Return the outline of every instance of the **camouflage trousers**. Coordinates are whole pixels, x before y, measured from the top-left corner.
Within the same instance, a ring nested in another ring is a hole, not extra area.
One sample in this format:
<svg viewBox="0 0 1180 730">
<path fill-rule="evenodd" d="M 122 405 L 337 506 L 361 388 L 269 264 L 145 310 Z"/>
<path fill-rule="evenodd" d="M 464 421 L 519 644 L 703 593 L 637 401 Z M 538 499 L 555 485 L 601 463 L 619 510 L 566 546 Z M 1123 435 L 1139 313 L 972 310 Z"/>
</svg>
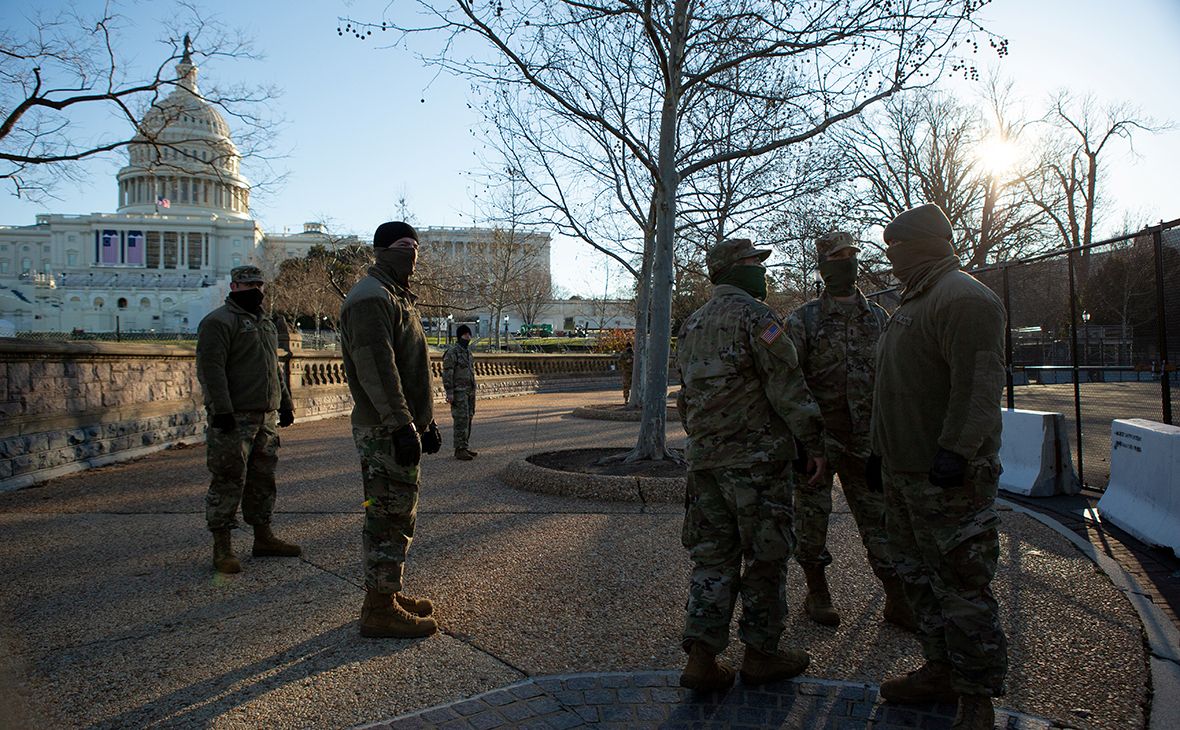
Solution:
<svg viewBox="0 0 1180 730">
<path fill-rule="evenodd" d="M 998 618 L 998 604 L 990 588 L 999 560 L 998 531 L 999 518 L 995 505 L 1001 467 L 998 456 L 970 463 L 963 487 L 942 489 L 930 484 L 925 474 L 884 470 L 888 538 L 892 558 L 919 623 L 919 638 L 926 660 L 951 663 L 955 669 L 952 684 L 957 693 L 1001 695 L 1007 666 L 1007 642 Z"/>
<path fill-rule="evenodd" d="M 744 643 L 766 653 L 775 653 L 785 626 L 786 607 L 785 590 L 787 567 L 796 543 L 792 527 L 793 509 L 789 462 L 768 462 L 745 466 L 697 470 L 688 472 L 682 541 L 694 565 L 690 576 L 683 644 L 687 652 L 691 642 L 699 641 L 712 653 L 721 653 L 728 644 L 730 623 L 739 594 L 743 603 L 738 632 Z"/>
<path fill-rule="evenodd" d="M 277 451 L 280 441 L 277 431 L 277 412 L 252 411 L 233 413 L 237 426 L 234 431 L 225 434 L 219 429 L 208 426 L 206 439 L 207 465 L 212 477 L 205 499 L 207 526 L 210 531 L 228 530 L 238 527 L 237 515 L 240 505 L 244 521 L 250 525 L 269 524 L 273 512 L 276 498 L 276 479 Z"/>
<path fill-rule="evenodd" d="M 829 458 L 825 478 L 820 484 L 808 485 L 811 475 L 795 474 L 795 530 L 798 540 L 795 558 L 802 568 L 821 568 L 832 564 L 832 557 L 826 546 L 826 540 L 832 508 L 832 493 L 835 475 L 839 477 L 841 486 L 857 526 L 869 565 L 877 577 L 883 581 L 895 578 L 896 572 L 890 558 L 885 522 L 885 500 L 883 494 L 870 491 L 866 482 L 866 457 L 855 456 L 840 444 L 829 439 L 827 445 Z"/>
<path fill-rule="evenodd" d="M 394 462 L 392 442 L 387 428 L 353 426 L 353 436 L 360 459 L 364 492 L 363 561 L 366 588 L 383 593 L 396 593 L 402 590 L 403 566 L 414 535 L 419 487 L 419 466 L 401 467 Z"/>
<path fill-rule="evenodd" d="M 468 447 L 476 400 L 476 391 L 455 390 L 453 394 L 453 400 L 450 405 L 453 424 L 453 444 L 455 449 L 464 449 Z"/>
<path fill-rule="evenodd" d="M 628 404 L 631 391 L 632 381 L 632 371 L 628 370 L 624 370 L 621 375 L 622 394 L 624 398 L 624 402 Z"/>
</svg>

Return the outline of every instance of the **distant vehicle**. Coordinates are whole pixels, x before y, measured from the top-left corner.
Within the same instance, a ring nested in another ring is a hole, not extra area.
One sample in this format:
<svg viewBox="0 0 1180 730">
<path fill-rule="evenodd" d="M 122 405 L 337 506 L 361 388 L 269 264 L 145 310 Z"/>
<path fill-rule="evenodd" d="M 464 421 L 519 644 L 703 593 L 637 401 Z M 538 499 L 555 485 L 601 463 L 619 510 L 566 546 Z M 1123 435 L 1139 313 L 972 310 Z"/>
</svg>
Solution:
<svg viewBox="0 0 1180 730">
<path fill-rule="evenodd" d="M 548 324 L 528 324 L 521 327 L 517 336 L 526 337 L 551 337 L 553 333 L 552 325 Z"/>
</svg>

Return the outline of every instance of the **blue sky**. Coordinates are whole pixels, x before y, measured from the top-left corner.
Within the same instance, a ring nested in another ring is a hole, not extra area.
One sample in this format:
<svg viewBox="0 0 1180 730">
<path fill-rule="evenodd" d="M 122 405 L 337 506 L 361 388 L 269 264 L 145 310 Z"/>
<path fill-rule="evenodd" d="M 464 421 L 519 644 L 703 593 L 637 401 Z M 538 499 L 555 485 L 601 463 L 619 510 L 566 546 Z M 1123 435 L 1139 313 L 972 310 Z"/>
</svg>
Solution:
<svg viewBox="0 0 1180 730">
<path fill-rule="evenodd" d="M 469 84 L 422 68 L 410 53 L 336 35 L 339 15 L 379 18 L 383 3 L 294 0 L 280 4 L 258 0 L 206 0 L 198 5 L 227 24 L 243 27 L 253 34 L 265 61 L 218 62 L 201 67 L 201 81 L 258 81 L 276 84 L 284 90 L 277 103 L 289 123 L 282 131 L 278 146 L 291 156 L 277 163 L 292 173 L 281 191 L 257 199 L 253 212 L 266 231 L 301 230 L 303 222 L 327 219 L 340 231 L 368 235 L 380 222 L 398 217 L 398 198 L 405 197 L 417 223 L 426 226 L 466 226 L 478 221 L 473 195 L 479 184 L 470 174 L 478 167 L 478 114 L 468 107 Z M 990 29 L 1010 40 L 1010 56 L 1002 62 L 1001 72 L 1014 78 L 1021 94 L 1033 109 L 1055 88 L 1066 86 L 1080 92 L 1090 90 L 1102 101 L 1130 101 L 1158 120 L 1180 121 L 1180 42 L 1180 2 L 1173 0 L 994 0 L 982 13 Z M 1139 134 L 1135 140 L 1137 160 L 1121 144 L 1109 156 L 1109 190 L 1118 205 L 1169 220 L 1180 216 L 1180 130 L 1157 135 Z M 0 225 L 27 225 L 41 212 L 73 214 L 115 211 L 115 174 L 125 157 L 91 164 L 86 184 L 61 186 L 58 200 L 39 205 L 15 199 L 7 189 L 0 191 Z M 574 241 L 558 240 L 553 249 L 554 281 L 572 293 L 601 288 L 606 274 L 603 257 Z M 165 50 L 153 42 L 162 32 L 155 21 L 175 9 L 173 2 L 126 2 L 120 8 L 136 23 L 124 33 L 138 63 L 157 64 Z M 19 17 L 35 7 L 52 8 L 60 0 L 6 0 L 0 14 L 4 28 L 19 27 Z M 79 0 L 83 10 L 102 7 L 93 0 Z"/>
</svg>

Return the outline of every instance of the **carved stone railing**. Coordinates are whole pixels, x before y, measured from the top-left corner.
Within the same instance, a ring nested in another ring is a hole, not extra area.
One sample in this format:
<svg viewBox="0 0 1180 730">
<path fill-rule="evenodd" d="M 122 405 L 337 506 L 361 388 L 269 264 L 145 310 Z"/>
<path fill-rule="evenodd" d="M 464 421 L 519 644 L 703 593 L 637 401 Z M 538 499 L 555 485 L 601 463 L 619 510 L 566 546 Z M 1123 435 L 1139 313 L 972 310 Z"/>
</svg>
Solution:
<svg viewBox="0 0 1180 730">
<path fill-rule="evenodd" d="M 190 346 L 97 342 L 39 342 L 0 338 L 0 491 L 22 487 L 79 470 L 140 456 L 183 442 L 204 441 L 205 417 L 202 394 L 196 377 L 194 348 Z M 619 374 L 611 370 L 613 355 L 505 354 L 475 354 L 477 397 L 490 398 L 549 391 L 596 389 L 617 386 Z M 340 353 L 296 349 L 280 350 L 299 421 L 347 415 L 353 408 Z M 431 353 L 435 402 L 443 402 L 441 353 Z"/>
</svg>

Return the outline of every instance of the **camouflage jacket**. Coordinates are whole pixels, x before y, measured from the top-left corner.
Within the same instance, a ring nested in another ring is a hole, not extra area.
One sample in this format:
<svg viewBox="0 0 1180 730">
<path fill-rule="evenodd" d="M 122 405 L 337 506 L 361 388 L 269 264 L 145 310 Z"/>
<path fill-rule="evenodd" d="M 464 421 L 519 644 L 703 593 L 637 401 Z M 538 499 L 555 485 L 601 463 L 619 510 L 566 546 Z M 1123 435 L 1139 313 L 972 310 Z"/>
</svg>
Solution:
<svg viewBox="0 0 1180 730">
<path fill-rule="evenodd" d="M 412 421 L 421 432 L 433 419 L 432 404 L 433 398 L 428 350 L 419 315 L 414 305 L 415 296 L 397 283 L 382 266 L 372 266 L 365 277 L 351 289 L 341 309 L 339 330 L 348 385 L 354 400 L 351 422 L 356 426 L 372 426 L 383 425 L 395 430 Z"/>
<path fill-rule="evenodd" d="M 825 455 L 823 422 L 818 407 L 806 388 L 795 350 L 778 316 L 766 305 L 737 287 L 721 284 L 714 289 L 713 297 L 684 323 L 677 338 L 677 362 L 683 381 L 684 424 L 689 438 L 685 454 L 691 470 L 795 459 L 796 454 L 792 433 L 801 439 L 812 456 Z"/>
<path fill-rule="evenodd" d="M 293 409 L 292 399 L 278 360 L 276 327 L 271 317 L 265 313 L 251 314 L 227 297 L 225 304 L 207 315 L 199 324 L 196 351 L 197 377 L 204 392 L 204 403 L 213 416 L 240 411 L 273 411 L 281 409 Z"/>
<path fill-rule="evenodd" d="M 858 456 L 868 456 L 877 343 L 889 315 L 881 306 L 867 300 L 858 290 L 854 301 L 847 305 L 834 299 L 825 290 L 820 297 L 800 307 L 787 320 L 787 330 L 796 349 L 808 388 L 819 406 L 829 438 L 837 438 L 843 447 Z"/>
<path fill-rule="evenodd" d="M 469 348 L 457 343 L 450 346 L 443 357 L 443 384 L 446 395 L 452 395 L 455 391 L 466 392 L 475 391 L 474 358 Z"/>
<path fill-rule="evenodd" d="M 999 452 L 1002 423 L 1001 400 L 1005 381 L 1004 350 L 1006 315 L 999 297 L 977 280 L 959 269 L 958 258 L 948 257 L 903 294 L 901 305 L 892 315 L 879 343 L 871 435 L 874 452 L 882 455 L 891 471 L 927 473 L 940 446 L 972 460 L 994 456 Z"/>
<path fill-rule="evenodd" d="M 623 374 L 630 374 L 633 370 L 634 352 L 628 353 L 625 349 L 617 355 L 618 366 Z"/>
</svg>

